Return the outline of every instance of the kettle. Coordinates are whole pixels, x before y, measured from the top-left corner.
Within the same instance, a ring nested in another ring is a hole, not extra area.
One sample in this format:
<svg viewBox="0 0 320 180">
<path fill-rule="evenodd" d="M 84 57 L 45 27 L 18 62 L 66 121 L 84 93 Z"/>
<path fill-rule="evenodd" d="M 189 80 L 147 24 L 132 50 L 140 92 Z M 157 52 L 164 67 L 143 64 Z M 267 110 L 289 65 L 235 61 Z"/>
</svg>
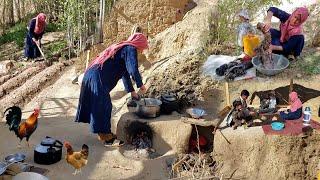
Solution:
<svg viewBox="0 0 320 180">
<path fill-rule="evenodd" d="M 174 111 L 178 111 L 179 109 L 179 100 L 176 94 L 172 93 L 165 93 L 161 95 L 160 99 L 162 102 L 160 111 L 162 112 L 160 113 L 166 114 L 170 114 Z"/>
<path fill-rule="evenodd" d="M 46 138 L 41 141 L 41 143 L 36 146 L 34 152 L 34 162 L 40 164 L 48 165 L 53 164 L 61 160 L 62 154 L 62 149 L 63 145 L 61 141 L 54 139 L 48 136 L 46 136 Z"/>
</svg>

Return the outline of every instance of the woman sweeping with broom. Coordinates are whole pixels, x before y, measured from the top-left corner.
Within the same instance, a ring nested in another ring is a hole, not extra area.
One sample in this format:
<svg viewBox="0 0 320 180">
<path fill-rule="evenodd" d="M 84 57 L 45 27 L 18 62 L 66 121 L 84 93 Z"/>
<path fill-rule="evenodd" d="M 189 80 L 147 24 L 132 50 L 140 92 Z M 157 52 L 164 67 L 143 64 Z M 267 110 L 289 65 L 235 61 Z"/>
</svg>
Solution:
<svg viewBox="0 0 320 180">
<path fill-rule="evenodd" d="M 125 88 L 127 92 L 130 92 L 133 99 L 139 99 L 138 95 L 134 89 L 131 80 L 131 76 L 142 93 L 145 93 L 146 89 L 142 82 L 142 79 L 138 69 L 137 51 L 142 51 L 148 48 L 147 38 L 141 33 L 135 33 L 126 40 L 110 46 L 99 55 L 91 64 L 86 71 L 82 82 L 78 108 L 76 116 L 76 122 L 90 123 L 92 132 L 98 135 L 98 139 L 103 142 L 104 142 L 105 146 L 120 145 L 124 143 L 121 141 L 116 143 L 116 136 L 111 133 L 111 119 L 112 105 L 110 96 L 110 92 L 116 85 L 119 80 L 122 79 Z"/>
</svg>

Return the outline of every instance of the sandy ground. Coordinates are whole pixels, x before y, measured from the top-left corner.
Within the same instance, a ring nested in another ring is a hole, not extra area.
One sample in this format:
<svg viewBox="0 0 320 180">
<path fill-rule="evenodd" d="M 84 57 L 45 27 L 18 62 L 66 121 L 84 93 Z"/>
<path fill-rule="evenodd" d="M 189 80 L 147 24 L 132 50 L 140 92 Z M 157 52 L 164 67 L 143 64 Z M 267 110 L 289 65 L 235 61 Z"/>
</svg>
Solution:
<svg viewBox="0 0 320 180">
<path fill-rule="evenodd" d="M 18 140 L 13 133 L 9 131 L 4 122 L 0 122 L 0 140 L 1 144 L 0 153 L 0 159 L 2 159 L 7 155 L 13 153 L 22 152 L 27 155 L 26 163 L 37 165 L 33 161 L 33 148 L 46 136 L 50 136 L 63 141 L 67 140 L 72 144 L 75 150 L 79 150 L 84 142 L 90 147 L 90 152 L 88 164 L 83 170 L 81 175 L 73 176 L 74 169 L 68 165 L 64 159 L 54 165 L 46 166 L 36 165 L 50 170 L 47 176 L 52 179 L 142 179 L 160 179 L 165 177 L 165 170 L 163 166 L 163 158 L 160 158 L 145 162 L 128 159 L 121 154 L 118 148 L 107 148 L 97 141 L 96 137 L 89 132 L 89 126 L 86 124 L 79 124 L 74 122 L 74 118 L 78 101 L 79 93 L 79 86 L 71 84 L 71 79 L 74 73 L 74 68 L 69 68 L 55 84 L 46 88 L 23 109 L 23 114 L 24 118 L 29 115 L 38 102 L 42 102 L 38 128 L 30 139 L 30 148 L 26 147 L 25 141 L 22 142 L 23 148 L 21 149 L 17 148 Z"/>
</svg>

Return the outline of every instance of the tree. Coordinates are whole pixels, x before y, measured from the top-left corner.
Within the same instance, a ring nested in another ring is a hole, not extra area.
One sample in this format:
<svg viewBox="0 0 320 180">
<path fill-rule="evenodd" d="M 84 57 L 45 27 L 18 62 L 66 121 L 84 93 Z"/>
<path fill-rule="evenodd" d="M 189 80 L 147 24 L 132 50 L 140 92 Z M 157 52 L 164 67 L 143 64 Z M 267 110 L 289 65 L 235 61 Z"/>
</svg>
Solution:
<svg viewBox="0 0 320 180">
<path fill-rule="evenodd" d="M 105 0 L 100 0 L 100 11 L 99 16 L 98 31 L 99 36 L 98 40 L 100 44 L 101 43 L 103 42 L 103 32 L 104 22 L 105 6 Z"/>
</svg>

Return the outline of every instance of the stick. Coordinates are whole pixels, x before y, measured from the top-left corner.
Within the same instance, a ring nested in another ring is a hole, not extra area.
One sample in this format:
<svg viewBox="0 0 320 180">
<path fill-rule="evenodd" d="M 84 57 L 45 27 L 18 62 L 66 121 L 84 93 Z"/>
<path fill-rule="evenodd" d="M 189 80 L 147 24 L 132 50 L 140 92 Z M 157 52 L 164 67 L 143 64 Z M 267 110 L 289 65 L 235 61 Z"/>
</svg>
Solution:
<svg viewBox="0 0 320 180">
<path fill-rule="evenodd" d="M 45 61 L 46 61 L 46 59 L 43 52 L 40 47 L 39 47 L 37 43 L 35 43 L 39 50 Z"/>
<path fill-rule="evenodd" d="M 224 135 L 221 131 L 220 129 L 219 131 L 224 139 L 226 140 L 228 144 L 232 144 L 231 143 Z"/>
<path fill-rule="evenodd" d="M 291 78 L 290 81 L 289 94 L 293 91 L 293 78 Z M 290 97 L 288 99 L 290 102 Z"/>
<path fill-rule="evenodd" d="M 229 85 L 227 81 L 225 84 L 225 88 L 226 102 L 227 103 L 226 106 L 230 106 L 230 98 L 229 89 Z"/>
<path fill-rule="evenodd" d="M 90 54 L 90 50 L 88 50 L 87 53 L 86 66 L 85 70 L 86 69 L 87 69 L 89 65 Z"/>
<path fill-rule="evenodd" d="M 172 169 L 175 173 L 177 171 L 179 167 L 188 157 L 188 155 L 185 155 L 183 158 L 172 166 Z"/>
</svg>

